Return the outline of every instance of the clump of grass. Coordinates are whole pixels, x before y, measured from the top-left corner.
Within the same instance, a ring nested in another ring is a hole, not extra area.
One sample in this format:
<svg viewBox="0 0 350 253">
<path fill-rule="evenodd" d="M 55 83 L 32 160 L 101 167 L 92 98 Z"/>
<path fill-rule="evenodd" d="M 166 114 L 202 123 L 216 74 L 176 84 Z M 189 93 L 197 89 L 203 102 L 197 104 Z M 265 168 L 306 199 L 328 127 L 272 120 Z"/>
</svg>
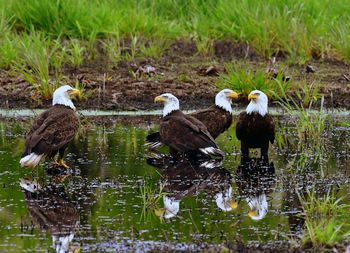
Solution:
<svg viewBox="0 0 350 253">
<path fill-rule="evenodd" d="M 335 191 L 329 192 L 325 196 L 318 198 L 314 192 L 308 193 L 307 196 L 300 196 L 300 198 L 303 210 L 303 216 L 305 219 L 305 230 L 302 237 L 302 243 L 306 244 L 311 242 L 313 246 L 320 247 L 329 246 L 333 246 L 337 243 L 350 239 L 350 224 L 348 218 L 348 212 L 350 205 L 342 203 L 343 199 L 341 198 L 336 198 Z"/>
<path fill-rule="evenodd" d="M 31 84 L 36 92 L 34 95 L 38 100 L 42 99 L 46 100 L 51 99 L 53 92 L 59 85 L 59 81 L 58 76 L 61 74 L 59 69 L 62 63 L 64 55 L 58 54 L 59 48 L 59 43 L 51 41 L 50 39 L 45 38 L 42 34 L 32 33 L 31 35 L 26 37 L 25 40 L 21 40 L 19 45 L 20 53 L 19 58 L 14 64 L 15 70 L 22 74 L 25 80 L 30 84 Z M 52 63 L 55 68 L 56 79 L 52 82 L 50 79 L 50 63 Z"/>
<path fill-rule="evenodd" d="M 141 56 L 150 57 L 155 59 L 159 59 L 163 54 L 165 50 L 168 46 L 169 44 L 166 40 L 160 39 L 158 40 L 154 40 L 147 43 L 142 44 L 140 47 L 140 54 Z"/>
<path fill-rule="evenodd" d="M 104 46 L 107 56 L 111 62 L 116 63 L 118 63 L 123 58 L 122 55 L 122 49 L 121 42 L 118 36 L 116 37 L 110 37 L 106 40 L 103 42 Z"/>
<path fill-rule="evenodd" d="M 249 93 L 253 90 L 257 89 L 262 91 L 270 98 L 275 99 L 282 95 L 287 91 L 290 86 L 289 82 L 282 81 L 283 77 L 283 74 L 278 74 L 276 78 L 271 78 L 271 75 L 261 70 L 254 71 L 235 64 L 226 64 L 225 66 L 227 73 L 221 74 L 217 82 L 217 86 L 221 89 L 225 88 L 229 88 L 238 92 L 247 97 Z"/>
<path fill-rule="evenodd" d="M 212 56 L 214 53 L 213 40 L 207 37 L 196 37 L 195 40 L 198 53 L 206 57 Z"/>
<path fill-rule="evenodd" d="M 142 208 L 141 219 L 146 219 L 155 215 L 160 210 L 159 206 L 159 202 L 164 198 L 162 197 L 166 194 L 163 190 L 165 185 L 161 184 L 160 184 L 159 188 L 155 188 L 155 189 L 151 186 L 144 183 L 140 186 L 140 193 L 142 200 Z"/>
<path fill-rule="evenodd" d="M 69 41 L 69 44 L 67 49 L 67 53 L 66 60 L 68 63 L 69 64 L 75 68 L 77 68 L 83 63 L 84 59 L 84 57 L 85 47 L 83 47 L 80 41 L 76 39 L 73 39 Z"/>
<path fill-rule="evenodd" d="M 15 41 L 13 40 L 13 36 L 11 33 L 12 26 L 12 22 L 11 19 L 7 19 L 4 14 L 3 12 L 0 18 L 0 53 L 1 51 L 0 58 L 0 68 L 9 68 L 12 64 L 13 61 L 15 61 L 18 55 L 18 49 L 15 44 Z"/>
<path fill-rule="evenodd" d="M 297 119 L 295 129 L 297 138 L 292 138 L 295 140 L 284 139 L 284 142 L 290 145 L 296 144 L 297 148 L 298 156 L 294 157 L 295 160 L 292 165 L 303 168 L 310 164 L 320 164 L 326 152 L 326 141 L 325 134 L 330 131 L 332 125 L 327 123 L 331 118 L 325 113 L 323 105 L 324 101 L 324 96 L 321 97 L 320 108 L 316 110 L 312 111 L 312 105 L 316 103 L 320 95 L 318 92 L 318 85 L 311 84 L 303 86 L 303 93 L 296 92 L 297 100 L 286 93 L 281 86 L 282 96 L 276 95 L 278 99 L 278 103 L 286 110 L 288 114 Z M 304 106 L 305 101 L 309 101 L 308 107 Z M 280 138 L 276 138 L 281 142 Z"/>
</svg>

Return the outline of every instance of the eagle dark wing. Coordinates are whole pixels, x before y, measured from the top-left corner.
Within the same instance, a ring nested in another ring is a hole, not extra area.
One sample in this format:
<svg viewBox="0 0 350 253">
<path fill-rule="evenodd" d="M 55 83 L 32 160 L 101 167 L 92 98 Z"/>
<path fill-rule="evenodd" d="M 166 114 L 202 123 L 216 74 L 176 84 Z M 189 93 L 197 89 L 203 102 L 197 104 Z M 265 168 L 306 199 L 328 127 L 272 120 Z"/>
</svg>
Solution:
<svg viewBox="0 0 350 253">
<path fill-rule="evenodd" d="M 192 117 L 179 112 L 174 115 L 173 114 L 164 118 L 161 123 L 160 134 L 162 142 L 174 149 L 180 152 L 185 152 L 195 150 L 202 148 L 210 147 L 217 148 L 217 146 L 214 140 L 206 129 L 205 125 L 198 120 Z"/>
<path fill-rule="evenodd" d="M 275 125 L 273 119 L 271 115 L 267 115 L 266 117 L 266 121 L 267 127 L 266 125 L 267 133 L 268 138 L 272 145 L 274 143 L 275 137 Z"/>
<path fill-rule="evenodd" d="M 52 151 L 56 151 L 65 146 L 73 139 L 79 127 L 79 119 L 75 112 L 68 107 L 60 105 L 53 106 L 43 113 L 34 121 L 32 129 L 29 132 L 26 138 L 25 155 L 30 154 L 32 152 L 39 154 L 48 154 L 52 152 Z"/>
<path fill-rule="evenodd" d="M 242 140 L 242 138 L 244 138 L 247 126 L 247 122 L 248 122 L 246 118 L 247 115 L 246 112 L 243 112 L 239 114 L 239 117 L 236 126 L 236 136 L 238 140 Z"/>
<path fill-rule="evenodd" d="M 232 122 L 232 117 L 231 113 L 224 110 L 215 105 L 203 110 L 197 111 L 191 114 L 190 115 L 194 117 L 203 123 L 207 128 L 212 137 L 215 139 L 222 133 L 224 132 L 231 126 Z"/>
</svg>

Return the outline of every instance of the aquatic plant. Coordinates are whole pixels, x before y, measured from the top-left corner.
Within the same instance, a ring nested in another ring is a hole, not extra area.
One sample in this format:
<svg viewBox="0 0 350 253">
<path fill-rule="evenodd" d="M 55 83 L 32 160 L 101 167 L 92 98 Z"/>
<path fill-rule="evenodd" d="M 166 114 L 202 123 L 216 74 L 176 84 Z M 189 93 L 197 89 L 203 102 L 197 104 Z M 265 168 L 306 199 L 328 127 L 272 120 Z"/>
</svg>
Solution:
<svg viewBox="0 0 350 253">
<path fill-rule="evenodd" d="M 312 110 L 312 105 L 317 103 L 319 95 L 317 92 L 312 91 L 312 89 L 317 89 L 318 86 L 312 84 L 309 86 L 305 85 L 303 88 L 303 93 L 296 91 L 297 100 L 287 93 L 282 86 L 280 88 L 282 96 L 276 94 L 279 104 L 285 109 L 288 114 L 297 119 L 295 124 L 296 138 L 293 139 L 295 140 L 287 139 L 286 135 L 277 138 L 280 148 L 283 142 L 290 146 L 295 145 L 297 150 L 298 156 L 295 156 L 292 160 L 291 165 L 300 168 L 304 168 L 311 164 L 315 164 L 322 165 L 322 161 L 326 151 L 326 142 L 325 133 L 330 131 L 332 127 L 329 115 L 326 114 L 323 107 L 324 101 L 324 96 L 321 97 L 320 106 L 317 110 Z M 306 101 L 310 101 L 309 105 L 306 109 L 303 104 Z M 303 94 L 309 94 L 307 99 L 303 99 Z M 322 166 L 319 166 L 321 173 L 322 171 Z"/>
<path fill-rule="evenodd" d="M 159 216 L 161 216 L 162 209 L 160 208 L 159 207 L 159 202 L 164 198 L 162 197 L 166 194 L 163 190 L 165 185 L 161 184 L 160 183 L 159 187 L 155 188 L 154 187 L 143 182 L 143 183 L 140 187 L 140 193 L 142 201 L 142 205 L 141 220 L 144 219 L 149 219 L 150 217 L 154 217 L 154 215 Z"/>
<path fill-rule="evenodd" d="M 314 247 L 327 246 L 334 246 L 335 244 L 350 238 L 350 225 L 348 219 L 348 212 L 350 205 L 342 203 L 344 198 L 337 198 L 335 191 L 329 191 L 322 197 L 318 197 L 316 193 L 314 191 L 308 192 L 306 196 L 299 196 L 303 210 L 303 216 L 305 219 L 305 229 L 301 239 L 303 245 L 311 242 Z"/>
</svg>

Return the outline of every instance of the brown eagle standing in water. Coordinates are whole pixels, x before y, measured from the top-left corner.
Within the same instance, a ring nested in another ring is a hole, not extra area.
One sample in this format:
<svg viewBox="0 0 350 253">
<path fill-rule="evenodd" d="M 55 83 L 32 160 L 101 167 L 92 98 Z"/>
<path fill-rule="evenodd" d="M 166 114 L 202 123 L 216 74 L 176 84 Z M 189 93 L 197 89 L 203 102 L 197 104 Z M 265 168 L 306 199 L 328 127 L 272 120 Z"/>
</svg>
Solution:
<svg viewBox="0 0 350 253">
<path fill-rule="evenodd" d="M 35 120 L 31 129 L 27 135 L 26 138 L 25 150 L 20 161 L 21 167 L 35 167 L 43 157 L 47 156 L 52 158 L 59 152 L 59 159 L 56 163 L 61 166 L 68 168 L 68 166 L 64 163 L 63 158 L 64 152 L 69 143 L 74 137 L 78 130 L 79 126 L 79 118 L 75 111 L 75 107 L 70 97 L 79 94 L 79 90 L 73 88 L 68 85 L 64 85 L 55 90 L 53 97 L 53 105 L 47 110 L 38 116 Z"/>
<path fill-rule="evenodd" d="M 249 148 L 261 148 L 261 158 L 268 161 L 268 154 L 269 142 L 273 143 L 275 138 L 275 126 L 272 117 L 268 113 L 268 99 L 266 95 L 262 92 L 258 90 L 254 90 L 248 95 L 248 100 L 251 100 L 247 107 L 245 112 L 240 113 L 238 121 L 236 127 L 236 134 L 237 138 L 241 141 L 241 149 L 243 161 L 244 160 L 249 158 Z"/>
<path fill-rule="evenodd" d="M 225 156 L 224 154 L 218 147 L 213 138 L 208 131 L 206 126 L 199 120 L 189 115 L 186 115 L 179 110 L 179 100 L 173 95 L 169 93 L 165 93 L 155 98 L 155 103 L 164 103 L 163 116 L 160 125 L 160 142 L 170 147 L 172 153 L 189 153 L 199 151 L 207 155 Z"/>
<path fill-rule="evenodd" d="M 190 115 L 202 122 L 206 127 L 211 136 L 215 139 L 222 133 L 226 131 L 232 124 L 232 106 L 231 108 L 232 99 L 238 99 L 238 94 L 230 89 L 224 89 L 218 93 L 215 98 L 215 104 L 206 109 L 200 110 L 190 114 Z M 160 141 L 160 137 L 159 132 L 151 134 L 146 137 L 147 145 L 152 148 L 156 148 L 162 145 Z"/>
</svg>

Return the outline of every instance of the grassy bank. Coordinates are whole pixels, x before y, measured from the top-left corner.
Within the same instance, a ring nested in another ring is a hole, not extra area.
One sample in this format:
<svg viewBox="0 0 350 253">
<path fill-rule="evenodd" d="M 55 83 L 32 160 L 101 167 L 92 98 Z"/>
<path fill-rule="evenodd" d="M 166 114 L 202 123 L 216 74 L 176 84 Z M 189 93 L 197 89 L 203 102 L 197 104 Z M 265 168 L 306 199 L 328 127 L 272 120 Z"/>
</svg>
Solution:
<svg viewBox="0 0 350 253">
<path fill-rule="evenodd" d="M 266 59 L 272 56 L 286 57 L 285 64 L 303 64 L 312 58 L 320 59 L 329 58 L 350 62 L 350 17 L 347 12 L 350 6 L 350 1 L 319 1 L 315 0 L 295 1 L 257 1 L 247 0 L 243 1 L 213 0 L 203 1 L 197 0 L 185 1 L 165 0 L 153 1 L 147 0 L 133 1 L 119 0 L 115 1 L 109 0 L 36 0 L 30 1 L 20 0 L 0 1 L 0 68 L 5 69 L 13 75 L 20 75 L 35 89 L 34 100 L 49 100 L 53 91 L 66 77 L 61 73 L 65 65 L 77 70 L 84 63 L 93 63 L 98 57 L 103 58 L 107 68 L 121 61 L 130 61 L 137 57 L 161 58 L 173 42 L 179 39 L 191 42 L 196 53 L 208 61 L 216 61 L 214 51 L 220 49 L 226 55 L 225 44 L 216 43 L 226 41 L 242 46 L 243 50 Z M 217 87 L 231 85 L 235 89 L 245 95 L 252 89 L 259 88 L 269 93 L 269 97 L 274 98 L 279 84 L 264 73 L 265 69 L 251 71 L 239 65 L 229 63 L 224 66 L 229 74 L 220 76 Z M 299 80 L 298 84 L 282 83 L 285 89 L 296 86 L 302 86 L 310 83 Z M 283 76 L 277 76 L 277 81 L 281 82 Z M 236 51 L 234 45 L 231 50 Z"/>
<path fill-rule="evenodd" d="M 275 0 L 265 1 L 247 0 L 243 1 L 213 0 L 206 1 L 196 0 L 185 1 L 165 0 L 153 1 L 149 0 L 133 1 L 120 0 L 116 1 L 108 0 L 97 1 L 79 0 L 75 1 L 65 0 L 36 0 L 30 1 L 20 0 L 4 1 L 0 3 L 2 18 L 2 44 L 8 35 L 4 33 L 4 29 L 11 34 L 24 32 L 29 33 L 39 31 L 52 38 L 76 38 L 88 40 L 99 38 L 121 38 L 142 37 L 150 39 L 163 40 L 173 39 L 181 37 L 195 39 L 200 50 L 207 51 L 211 46 L 213 40 L 230 39 L 237 42 L 249 43 L 260 55 L 268 57 L 277 53 L 290 56 L 293 61 L 303 61 L 311 57 L 334 57 L 350 61 L 350 17 L 347 12 L 350 8 L 350 1 L 321 1 L 313 0 L 281 1 Z"/>
</svg>

